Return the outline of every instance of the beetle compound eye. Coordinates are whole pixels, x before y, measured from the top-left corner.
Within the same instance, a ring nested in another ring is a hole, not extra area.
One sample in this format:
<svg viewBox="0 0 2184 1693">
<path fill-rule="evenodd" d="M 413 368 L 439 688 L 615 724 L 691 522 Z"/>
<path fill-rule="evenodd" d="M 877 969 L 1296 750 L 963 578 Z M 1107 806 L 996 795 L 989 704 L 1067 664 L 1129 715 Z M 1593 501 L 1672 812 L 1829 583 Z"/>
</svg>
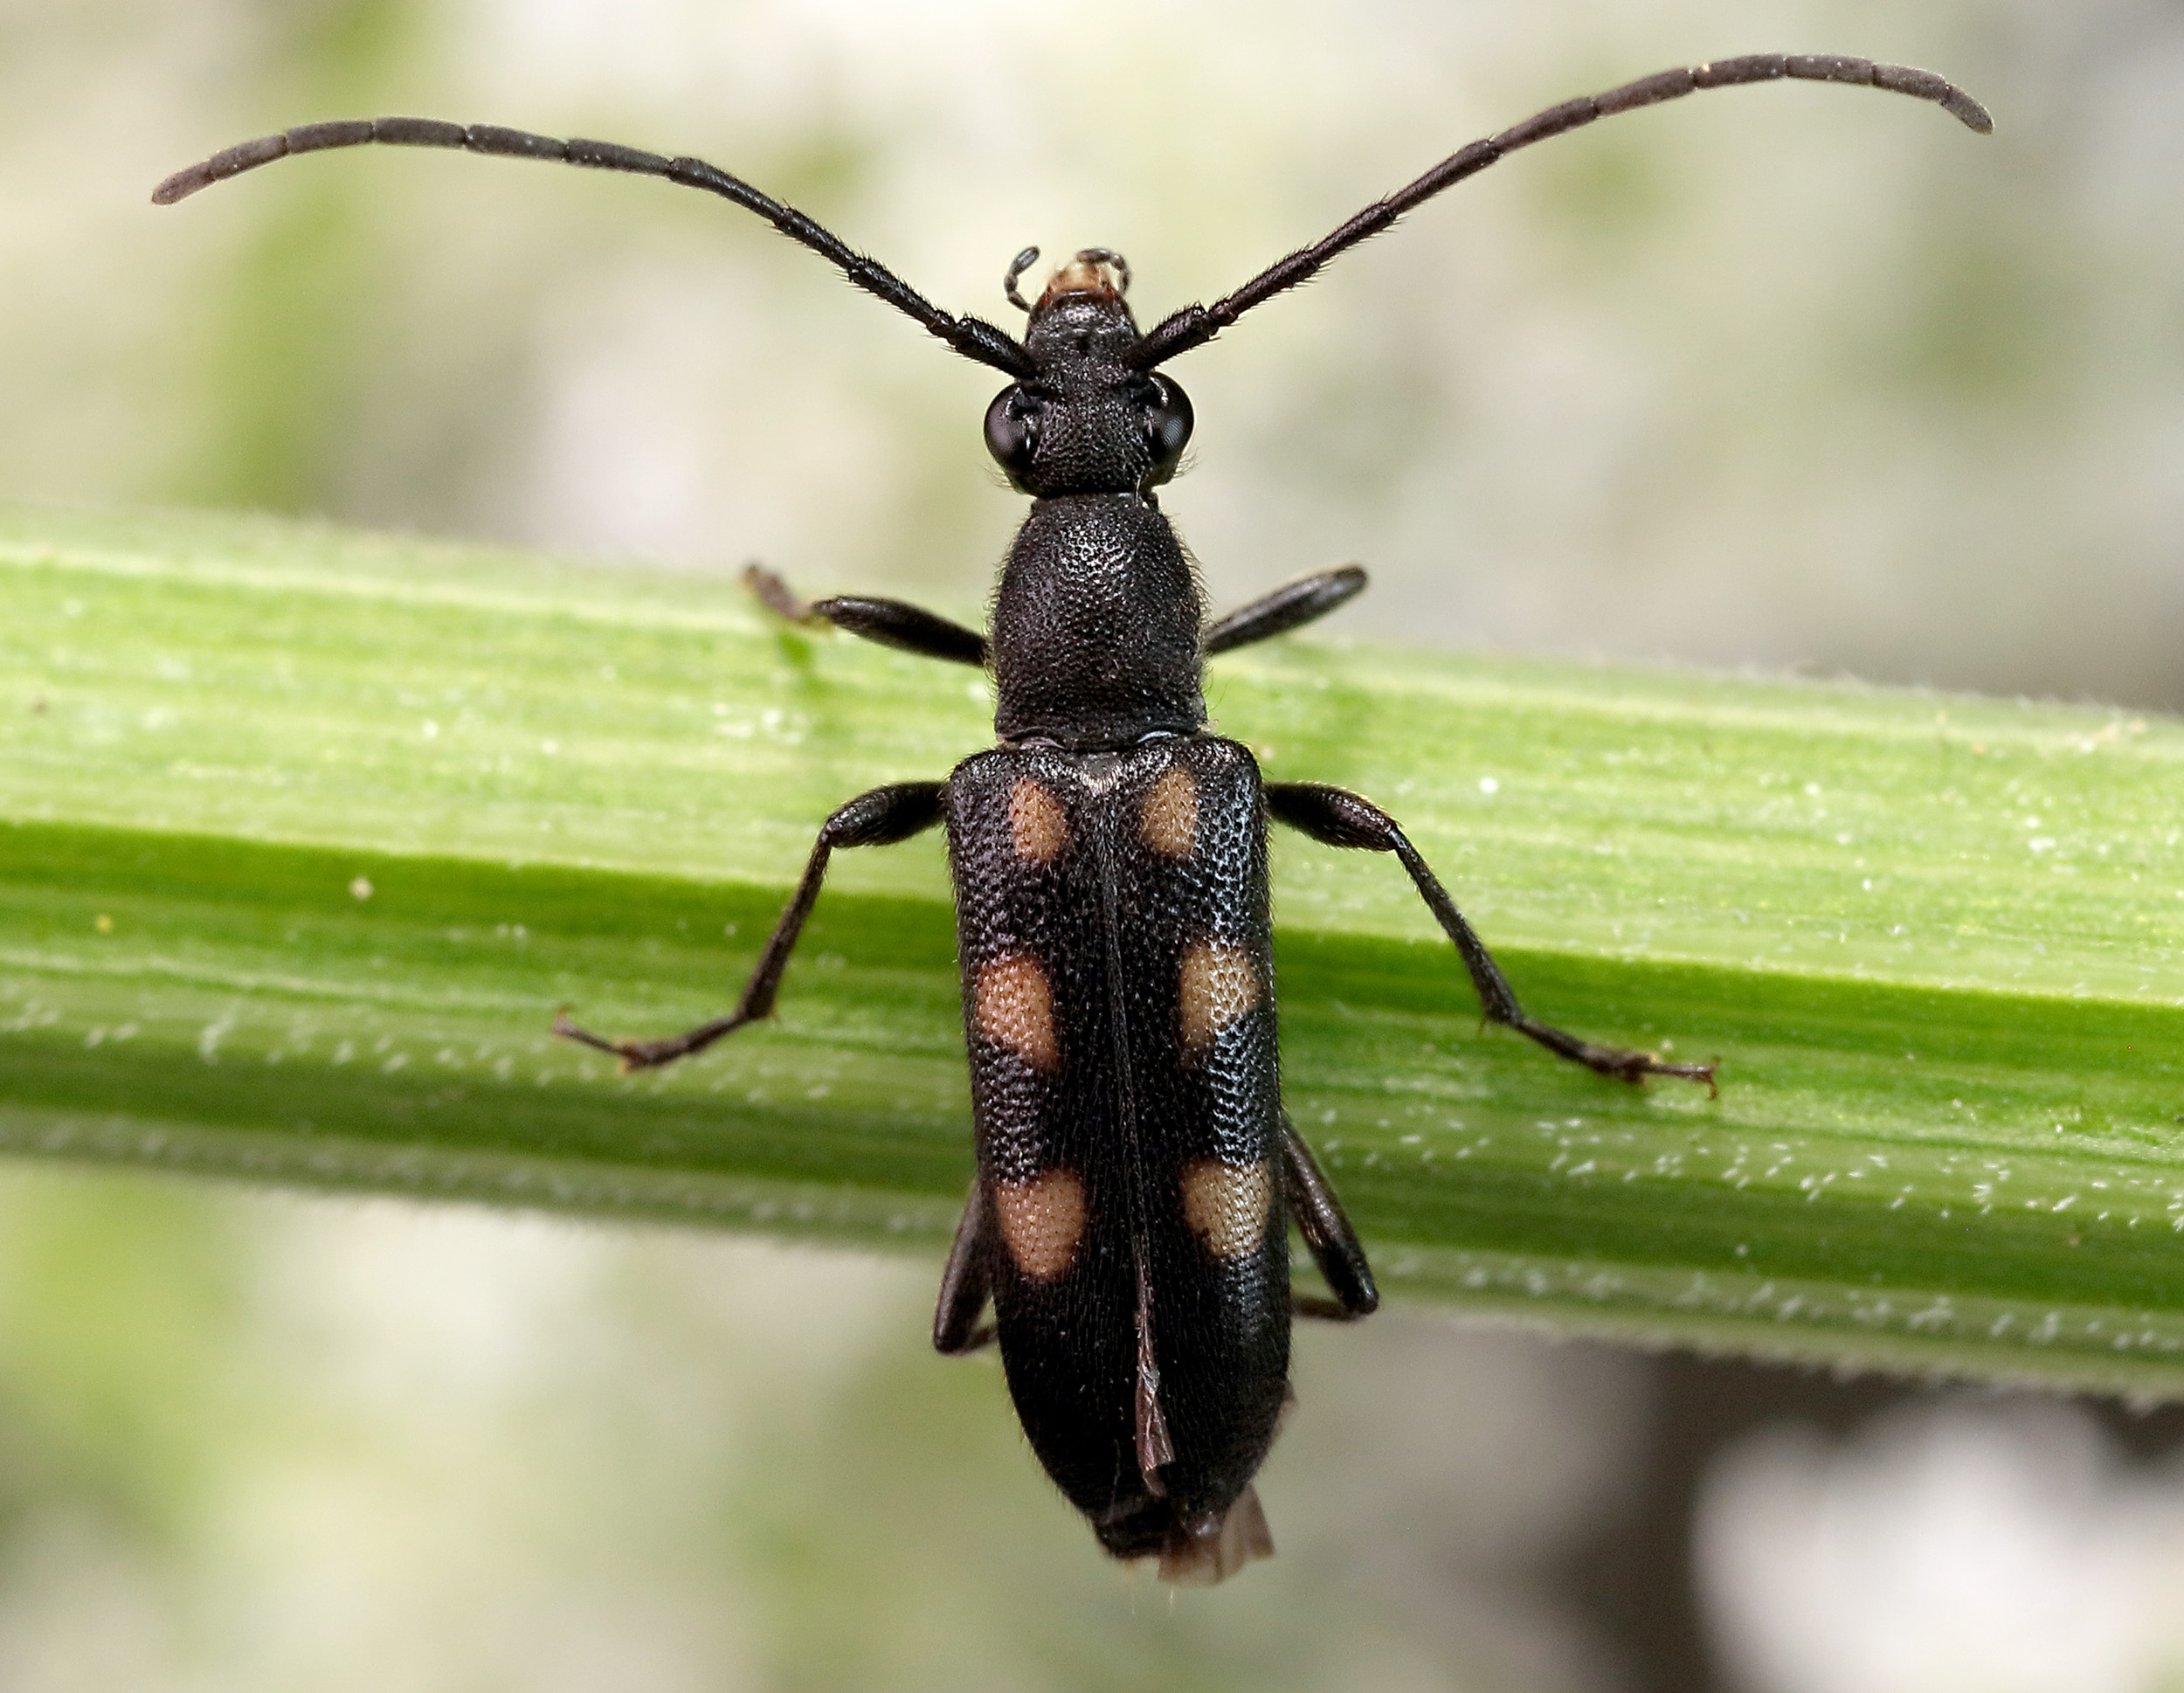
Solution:
<svg viewBox="0 0 2184 1693">
<path fill-rule="evenodd" d="M 1034 460 L 1038 438 L 1039 404 L 1019 386 L 1013 385 L 997 395 L 987 410 L 984 425 L 985 444 L 992 456 L 1019 489 Z"/>
<path fill-rule="evenodd" d="M 1154 373 L 1146 379 L 1144 424 L 1147 447 L 1153 462 L 1148 479 L 1150 483 L 1164 482 L 1171 477 L 1189 441 L 1195 421 L 1192 404 L 1180 385 L 1164 376 Z"/>
</svg>

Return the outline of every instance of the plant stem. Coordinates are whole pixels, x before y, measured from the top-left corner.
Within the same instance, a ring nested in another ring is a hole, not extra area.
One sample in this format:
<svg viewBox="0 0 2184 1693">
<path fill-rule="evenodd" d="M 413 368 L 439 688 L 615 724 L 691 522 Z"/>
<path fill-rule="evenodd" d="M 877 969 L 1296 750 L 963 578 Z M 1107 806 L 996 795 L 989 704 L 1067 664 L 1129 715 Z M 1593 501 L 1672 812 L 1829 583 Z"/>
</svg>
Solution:
<svg viewBox="0 0 2184 1693">
<path fill-rule="evenodd" d="M 992 735 L 984 682 L 893 652 L 772 625 L 733 585 L 234 519 L 0 508 L 8 689 L 0 717 L 0 1147 L 267 1180 L 720 1223 L 937 1253 L 971 1168 L 944 854 L 936 840 L 841 855 L 788 979 L 778 1019 L 674 1070 L 630 1078 L 546 1032 L 558 1004 L 603 1032 L 663 1033 L 728 1004 L 829 809 L 879 782 L 937 776 Z M 1275 853 L 1286 1094 L 1324 1157 L 1393 1294 L 1572 1330 L 1813 1359 L 2184 1395 L 2184 725 L 2125 714 L 1868 688 L 1395 651 L 1292 639 L 1212 667 L 1213 710 L 1275 777 L 1357 786 L 1402 819 L 1538 1015 L 1597 1038 L 1722 1059 L 1722 1090 L 1607 1083 L 1477 1022 L 1463 974 L 1393 865 L 1284 840 Z"/>
</svg>

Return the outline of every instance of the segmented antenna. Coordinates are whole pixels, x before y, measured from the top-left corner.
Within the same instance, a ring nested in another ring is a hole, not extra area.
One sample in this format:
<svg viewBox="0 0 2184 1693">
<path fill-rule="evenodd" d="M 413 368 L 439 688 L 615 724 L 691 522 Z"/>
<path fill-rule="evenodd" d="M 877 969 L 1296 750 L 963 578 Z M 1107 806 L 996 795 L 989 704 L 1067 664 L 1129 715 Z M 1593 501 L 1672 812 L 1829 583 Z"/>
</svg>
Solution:
<svg viewBox="0 0 2184 1693">
<path fill-rule="evenodd" d="M 1210 307 L 1193 304 L 1172 314 L 1145 334 L 1127 356 L 1130 365 L 1147 370 L 1208 341 L 1254 306 L 1310 279 L 1332 258 L 1385 230 L 1422 203 L 1520 149 L 1614 114 L 1683 97 L 1699 90 L 1787 78 L 1867 86 L 1934 102 L 1979 135 L 1992 133 L 1992 117 L 1978 101 L 1944 79 L 1925 70 L 1841 56 L 1761 54 L 1657 73 L 1597 95 L 1583 97 L 1547 108 L 1496 135 L 1471 142 L 1401 190 L 1365 209 L 1317 243 L 1291 253 Z"/>
<path fill-rule="evenodd" d="M 912 318 L 958 353 L 1019 378 L 1031 376 L 1034 367 L 1019 343 L 999 328 L 971 316 L 957 317 L 936 307 L 878 262 L 854 251 L 814 220 L 713 165 L 692 157 L 669 157 L 590 139 L 561 140 L 494 126 L 465 126 L 425 119 L 388 117 L 309 124 L 241 143 L 169 176 L 153 192 L 154 204 L 167 205 L 236 175 L 291 155 L 375 143 L 454 149 L 511 158 L 534 159 L 655 177 L 715 194 L 763 217 L 782 233 L 838 266 L 853 284 Z"/>
</svg>

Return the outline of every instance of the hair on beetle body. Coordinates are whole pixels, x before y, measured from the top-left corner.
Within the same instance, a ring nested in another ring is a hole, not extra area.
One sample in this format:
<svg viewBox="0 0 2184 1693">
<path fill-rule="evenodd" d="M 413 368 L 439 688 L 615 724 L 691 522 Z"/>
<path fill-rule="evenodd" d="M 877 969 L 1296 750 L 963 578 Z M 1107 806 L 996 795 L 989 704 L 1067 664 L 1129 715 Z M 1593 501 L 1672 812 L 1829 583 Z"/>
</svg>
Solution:
<svg viewBox="0 0 2184 1693">
<path fill-rule="evenodd" d="M 702 161 L 497 128 L 397 117 L 312 124 L 233 147 L 162 182 L 160 204 L 287 155 L 375 143 L 453 149 L 653 176 L 718 195 L 759 215 L 958 352 L 1008 377 L 984 418 L 988 452 L 1033 508 L 1009 549 L 985 634 L 897 600 L 850 596 L 805 603 L 756 566 L 746 580 L 776 613 L 992 673 L 997 745 L 964 760 L 945 780 L 892 784 L 854 798 L 826 819 L 798 886 L 729 1013 L 669 1039 L 606 1040 L 557 1016 L 556 1032 L 641 1068 L 674 1062 L 771 1014 L 783 972 L 837 848 L 887 845 L 944 825 L 955 896 L 978 1169 L 942 1279 L 933 1341 L 950 1355 L 997 1342 L 1021 1425 L 1049 1475 L 1117 1558 L 1158 1558 L 1164 1579 L 1214 1582 L 1274 1548 L 1252 1485 L 1287 1401 L 1292 1316 L 1362 1317 L 1379 1303 L 1365 1253 L 1281 1102 L 1267 861 L 1269 822 L 1334 846 L 1393 853 L 1459 955 L 1487 1018 L 1605 1077 L 1634 1084 L 1657 1075 L 1713 1087 L 1715 1068 L 1593 1042 L 1534 1019 L 1397 821 L 1359 796 L 1317 784 L 1265 784 L 1247 749 L 1207 730 L 1203 660 L 1323 617 L 1366 585 L 1356 565 L 1316 571 L 1209 624 L 1192 568 L 1155 493 L 1175 473 L 1194 427 L 1189 397 L 1160 368 L 1448 188 L 1524 147 L 1608 116 L 1714 87 L 1787 78 L 1869 86 L 1935 102 L 1980 134 L 1992 127 L 1978 102 L 1932 73 L 1839 56 L 1754 55 L 1662 73 L 1558 106 L 1474 143 L 1209 306 L 1190 305 L 1141 333 L 1128 302 L 1130 267 L 1109 248 L 1082 250 L 1028 302 L 1018 285 L 1040 255 L 1028 247 L 1008 265 L 1003 292 L 1028 318 L 1021 340 L 980 319 L 948 314 L 803 214 Z M 1289 1229 L 1299 1233 L 1331 1296 L 1301 1298 L 1290 1289 Z"/>
</svg>

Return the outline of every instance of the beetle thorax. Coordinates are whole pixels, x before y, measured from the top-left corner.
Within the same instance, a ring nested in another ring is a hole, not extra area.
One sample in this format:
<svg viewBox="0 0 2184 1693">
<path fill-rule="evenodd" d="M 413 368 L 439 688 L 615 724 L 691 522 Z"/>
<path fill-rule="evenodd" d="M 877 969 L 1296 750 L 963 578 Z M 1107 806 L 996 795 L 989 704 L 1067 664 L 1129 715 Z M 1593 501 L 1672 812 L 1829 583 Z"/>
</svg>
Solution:
<svg viewBox="0 0 2184 1693">
<path fill-rule="evenodd" d="M 1134 493 L 1040 498 L 1014 539 L 996 596 L 991 639 L 997 691 L 996 731 L 1004 742 L 1040 742 L 1077 750 L 1129 747 L 1155 734 L 1191 734 L 1205 724 L 1200 646 L 1203 606 L 1192 570 L 1165 515 Z"/>
</svg>

